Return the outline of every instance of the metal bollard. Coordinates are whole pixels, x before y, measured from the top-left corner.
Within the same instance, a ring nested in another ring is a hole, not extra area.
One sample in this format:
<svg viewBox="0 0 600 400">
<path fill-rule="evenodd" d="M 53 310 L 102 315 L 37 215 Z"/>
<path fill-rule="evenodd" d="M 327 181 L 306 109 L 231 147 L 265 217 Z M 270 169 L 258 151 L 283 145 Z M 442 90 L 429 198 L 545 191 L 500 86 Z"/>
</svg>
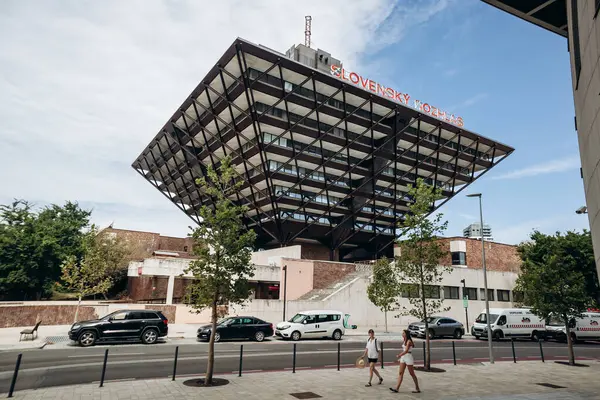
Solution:
<svg viewBox="0 0 600 400">
<path fill-rule="evenodd" d="M 454 365 L 457 365 L 456 356 L 455 347 L 455 343 L 453 340 L 452 343 L 453 357 Z"/>
<path fill-rule="evenodd" d="M 178 356 L 178 350 L 179 346 L 176 346 L 176 348 L 174 360 L 173 372 L 172 376 L 172 380 L 175 381 L 176 375 L 177 364 Z"/>
<path fill-rule="evenodd" d="M 384 369 L 384 345 L 382 341 L 381 344 L 381 369 Z"/>
<path fill-rule="evenodd" d="M 295 373 L 296 365 L 296 344 L 294 344 L 293 347 L 293 373 Z"/>
<path fill-rule="evenodd" d="M 238 377 L 241 377 L 242 375 L 242 370 L 243 352 L 243 345 L 241 345 L 240 348 L 240 353 L 239 366 L 239 370 Z"/>
<path fill-rule="evenodd" d="M 542 340 L 539 340 L 538 342 L 539 344 L 541 356 L 542 362 L 545 362 L 544 353 L 543 354 Z"/>
<path fill-rule="evenodd" d="M 337 347 L 337 370 L 340 371 L 340 367 L 341 357 L 340 355 L 341 351 L 341 343 L 338 342 Z"/>
<path fill-rule="evenodd" d="M 103 383 L 104 383 L 106 369 L 107 363 L 108 354 L 109 350 L 107 349 L 106 348 L 104 359 L 102 372 L 101 379 L 99 387 L 103 387 Z"/>
<path fill-rule="evenodd" d="M 425 368 L 426 366 L 426 342 L 424 341 L 422 342 L 423 352 L 423 364 Z"/>
<path fill-rule="evenodd" d="M 17 379 L 22 357 L 22 353 L 18 354 L 18 355 L 16 363 L 15 368 L 11 382 L 10 389 L 9 388 L 8 398 L 14 397 L 13 396 L 13 394 Z"/>
<path fill-rule="evenodd" d="M 516 356 L 514 344 L 514 338 L 511 338 L 511 342 L 513 358 L 515 364 L 517 362 L 516 360 Z"/>
</svg>

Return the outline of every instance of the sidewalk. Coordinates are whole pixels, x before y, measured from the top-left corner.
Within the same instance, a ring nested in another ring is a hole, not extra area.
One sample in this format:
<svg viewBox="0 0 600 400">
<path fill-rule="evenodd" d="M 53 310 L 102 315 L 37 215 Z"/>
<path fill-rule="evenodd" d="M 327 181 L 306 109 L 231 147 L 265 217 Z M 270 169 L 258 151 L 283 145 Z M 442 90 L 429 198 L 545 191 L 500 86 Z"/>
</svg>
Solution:
<svg viewBox="0 0 600 400">
<path fill-rule="evenodd" d="M 183 399 L 196 399 L 200 397 L 215 399 L 236 399 L 242 397 L 246 400 L 272 398 L 292 399 L 313 397 L 293 397 L 292 394 L 311 392 L 325 399 L 359 399 L 363 398 L 416 399 L 443 399 L 496 400 L 507 399 L 540 400 L 557 399 L 574 400 L 599 398 L 597 377 L 600 373 L 600 362 L 585 363 L 590 367 L 572 367 L 551 363 L 532 365 L 526 362 L 515 364 L 511 363 L 458 365 L 444 365 L 446 373 L 431 373 L 417 372 L 423 393 L 419 394 L 410 393 L 415 388 L 411 379 L 407 373 L 399 394 L 390 392 L 388 388 L 394 384 L 397 376 L 397 367 L 387 368 L 381 372 L 385 380 L 382 386 L 365 387 L 369 370 L 356 369 L 299 371 L 295 374 L 287 372 L 245 374 L 241 377 L 234 375 L 219 376 L 230 381 L 229 385 L 211 388 L 198 388 L 185 386 L 183 382 L 193 377 L 178 377 L 174 382 L 169 379 L 122 381 L 107 381 L 102 389 L 96 384 L 69 386 L 16 392 L 14 398 L 26 400 L 43 399 L 51 400 L 68 399 L 162 399 L 166 398 Z M 564 388 L 551 388 L 539 385 L 541 383 L 557 385 Z"/>
<path fill-rule="evenodd" d="M 4 350 L 37 349 L 44 348 L 49 345 L 54 348 L 67 346 L 72 343 L 69 339 L 67 335 L 70 325 L 40 325 L 37 338 L 34 340 L 27 339 L 19 342 L 20 332 L 25 329 L 29 329 L 33 327 L 29 327 L 0 328 L 0 351 Z M 169 324 L 169 332 L 167 340 L 172 341 L 178 341 L 195 342 L 197 329 L 204 324 Z M 368 339 L 368 334 L 366 330 L 346 330 L 345 341 L 361 341 Z M 387 333 L 381 332 L 376 335 L 383 339 L 395 341 L 399 341 L 401 336 L 401 332 L 391 332 Z"/>
</svg>

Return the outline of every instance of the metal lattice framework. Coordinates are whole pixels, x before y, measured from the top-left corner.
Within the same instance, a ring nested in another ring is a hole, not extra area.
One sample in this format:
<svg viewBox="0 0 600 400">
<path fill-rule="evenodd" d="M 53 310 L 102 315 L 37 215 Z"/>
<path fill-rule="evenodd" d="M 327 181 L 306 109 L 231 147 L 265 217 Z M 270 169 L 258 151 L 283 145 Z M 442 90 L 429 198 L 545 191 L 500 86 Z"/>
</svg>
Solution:
<svg viewBox="0 0 600 400">
<path fill-rule="evenodd" d="M 231 156 L 244 185 L 231 199 L 250 208 L 244 219 L 246 226 L 258 233 L 258 247 L 283 246 L 300 241 L 315 241 L 328 248 L 332 259 L 367 259 L 390 253 L 399 231 L 396 227 L 408 210 L 407 187 L 420 177 L 442 190 L 444 199 L 432 206 L 432 212 L 511 153 L 513 149 L 344 82 L 328 74 L 303 65 L 269 49 L 237 39 L 160 131 L 132 165 L 139 173 L 197 223 L 201 223 L 197 212 L 202 205 L 211 206 L 212 200 L 194 182 L 204 175 L 208 166 L 217 168 L 223 156 Z"/>
</svg>

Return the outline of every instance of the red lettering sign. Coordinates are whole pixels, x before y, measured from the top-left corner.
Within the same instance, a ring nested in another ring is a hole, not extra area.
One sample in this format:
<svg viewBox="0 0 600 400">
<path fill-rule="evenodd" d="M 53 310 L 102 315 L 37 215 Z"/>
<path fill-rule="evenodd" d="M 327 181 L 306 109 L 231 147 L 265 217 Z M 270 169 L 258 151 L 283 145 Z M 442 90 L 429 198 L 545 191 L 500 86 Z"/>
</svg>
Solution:
<svg viewBox="0 0 600 400">
<path fill-rule="evenodd" d="M 331 65 L 331 74 L 339 79 L 352 82 L 355 85 L 363 88 L 383 97 L 386 97 L 401 104 L 409 105 L 410 95 L 399 92 L 362 76 L 355 72 L 350 72 L 339 66 Z M 458 117 L 429 104 L 415 99 L 413 105 L 414 108 L 437 119 L 443 120 L 460 127 L 464 127 L 464 121 L 462 117 Z"/>
</svg>

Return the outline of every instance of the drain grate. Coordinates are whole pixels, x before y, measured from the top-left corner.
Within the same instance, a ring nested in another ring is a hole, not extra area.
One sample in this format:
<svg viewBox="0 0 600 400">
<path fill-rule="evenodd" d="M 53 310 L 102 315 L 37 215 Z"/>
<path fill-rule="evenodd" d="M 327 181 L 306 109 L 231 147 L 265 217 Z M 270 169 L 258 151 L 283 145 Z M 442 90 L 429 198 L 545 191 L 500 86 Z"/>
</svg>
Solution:
<svg viewBox="0 0 600 400">
<path fill-rule="evenodd" d="M 562 389 L 566 388 L 566 387 L 553 384 L 549 383 L 537 383 L 537 385 L 538 385 L 554 389 Z"/>
<path fill-rule="evenodd" d="M 302 392 L 298 393 L 291 393 L 290 395 L 298 399 L 310 399 L 321 398 L 322 396 L 315 394 L 317 393 L 309 392 Z"/>
<path fill-rule="evenodd" d="M 50 337 L 45 337 L 44 341 L 47 343 L 67 343 L 71 341 L 68 336 L 48 336 Z"/>
</svg>

